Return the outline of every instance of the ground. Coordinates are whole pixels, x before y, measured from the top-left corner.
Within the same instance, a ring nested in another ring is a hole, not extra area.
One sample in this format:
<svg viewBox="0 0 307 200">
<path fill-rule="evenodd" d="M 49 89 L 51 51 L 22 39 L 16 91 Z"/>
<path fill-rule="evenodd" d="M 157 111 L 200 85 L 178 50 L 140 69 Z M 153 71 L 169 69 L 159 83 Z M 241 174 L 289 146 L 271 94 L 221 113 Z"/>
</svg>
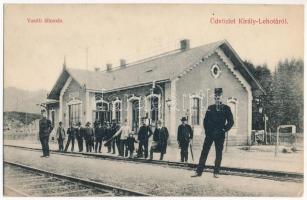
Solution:
<svg viewBox="0 0 307 200">
<path fill-rule="evenodd" d="M 142 192 L 148 193 L 152 195 L 167 196 L 258 196 L 284 196 L 295 197 L 303 195 L 303 183 L 284 182 L 246 177 L 224 175 L 217 179 L 212 177 L 212 173 L 205 173 L 201 178 L 191 178 L 192 171 L 181 169 L 177 169 L 166 167 L 141 163 L 128 163 L 116 161 L 77 157 L 70 157 L 63 155 L 51 154 L 51 158 L 40 158 L 41 153 L 8 147 L 4 147 L 4 159 L 12 162 L 16 162 L 67 175 L 75 176 L 97 181 Z"/>
</svg>

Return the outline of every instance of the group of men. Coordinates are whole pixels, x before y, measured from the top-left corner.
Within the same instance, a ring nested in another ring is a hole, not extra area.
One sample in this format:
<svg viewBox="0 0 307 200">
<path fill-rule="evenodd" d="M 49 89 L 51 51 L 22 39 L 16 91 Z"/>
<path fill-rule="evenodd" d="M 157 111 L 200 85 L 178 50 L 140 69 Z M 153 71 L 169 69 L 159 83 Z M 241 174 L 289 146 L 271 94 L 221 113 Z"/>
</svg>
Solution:
<svg viewBox="0 0 307 200">
<path fill-rule="evenodd" d="M 150 160 L 152 160 L 154 151 L 160 153 L 160 160 L 162 160 L 166 152 L 169 135 L 167 128 L 158 120 L 154 133 L 144 119 L 142 125 L 137 133 L 137 138 L 135 138 L 126 119 L 121 127 L 113 119 L 112 124 L 95 122 L 93 129 L 88 121 L 85 127 L 82 127 L 80 122 L 77 123 L 75 128 L 73 122 L 67 130 L 68 140 L 64 149 L 64 141 L 66 137 L 65 129 L 62 126 L 62 121 L 56 131 L 56 136 L 59 146 L 59 151 L 67 151 L 71 142 L 71 151 L 74 151 L 75 138 L 78 142 L 79 152 L 83 152 L 83 145 L 85 140 L 86 152 L 91 152 L 93 151 L 101 153 L 102 141 L 105 141 L 109 154 L 112 150 L 115 155 L 115 146 L 117 147 L 119 156 L 127 157 L 129 152 L 129 158 L 133 157 L 135 143 L 139 143 L 137 157 L 141 157 L 148 158 L 149 137 L 153 136 L 150 152 Z M 215 143 L 216 157 L 214 171 L 214 177 L 218 178 L 219 169 L 221 164 L 223 147 L 225 138 L 225 133 L 229 131 L 233 125 L 233 116 L 230 107 L 221 102 L 222 88 L 215 88 L 215 104 L 208 106 L 203 123 L 206 136 L 203 144 L 203 148 L 199 159 L 199 163 L 195 173 L 192 177 L 199 177 L 202 175 L 209 152 L 213 142 Z M 188 152 L 189 146 L 193 137 L 193 129 L 187 122 L 187 117 L 181 117 L 182 124 L 178 126 L 177 137 L 178 145 L 181 150 L 180 154 L 181 158 L 181 162 L 188 162 Z M 48 146 L 49 135 L 52 129 L 51 122 L 46 117 L 46 110 L 42 111 L 43 116 L 39 124 L 39 134 L 43 152 L 43 157 L 49 157 L 49 144 Z"/>
</svg>

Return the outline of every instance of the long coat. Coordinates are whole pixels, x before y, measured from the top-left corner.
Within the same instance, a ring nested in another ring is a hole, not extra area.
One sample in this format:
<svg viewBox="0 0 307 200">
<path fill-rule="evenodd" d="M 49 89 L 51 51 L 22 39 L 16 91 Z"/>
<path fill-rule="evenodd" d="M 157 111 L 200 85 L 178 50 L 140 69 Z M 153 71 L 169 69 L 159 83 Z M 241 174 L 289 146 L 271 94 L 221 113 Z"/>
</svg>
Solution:
<svg viewBox="0 0 307 200">
<path fill-rule="evenodd" d="M 186 124 L 185 125 L 181 124 L 180 126 L 179 124 L 177 135 L 177 141 L 179 142 L 180 146 L 188 145 L 191 138 L 192 140 L 193 138 L 193 131 L 190 125 Z"/>
<path fill-rule="evenodd" d="M 79 140 L 83 140 L 84 136 L 84 128 L 82 127 L 77 127 L 76 130 L 76 139 Z"/>
<path fill-rule="evenodd" d="M 167 145 L 167 141 L 169 137 L 169 135 L 168 131 L 166 127 L 161 127 L 163 128 L 156 128 L 153 135 L 153 142 L 154 140 L 157 144 L 157 145 L 153 147 L 153 151 L 156 152 L 160 152 L 164 154 L 166 153 Z"/>
</svg>

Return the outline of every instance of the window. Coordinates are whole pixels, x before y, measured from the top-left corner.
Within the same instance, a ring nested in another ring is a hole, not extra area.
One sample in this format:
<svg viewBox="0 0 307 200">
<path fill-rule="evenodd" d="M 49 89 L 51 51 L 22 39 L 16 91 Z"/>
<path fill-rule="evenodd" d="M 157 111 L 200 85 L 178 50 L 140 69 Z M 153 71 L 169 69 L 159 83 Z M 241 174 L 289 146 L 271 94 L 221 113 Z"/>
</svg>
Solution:
<svg viewBox="0 0 307 200">
<path fill-rule="evenodd" d="M 69 125 L 73 123 L 75 124 L 79 122 L 81 122 L 81 111 L 82 113 L 81 107 L 81 103 L 76 103 L 78 104 L 72 104 L 68 106 L 69 110 Z"/>
<path fill-rule="evenodd" d="M 221 72 L 221 71 L 220 67 L 216 64 L 214 64 L 211 68 L 211 73 L 214 78 L 218 78 L 220 76 Z"/>
<path fill-rule="evenodd" d="M 155 126 L 157 122 L 160 118 L 160 95 L 156 94 L 151 94 L 146 97 L 146 112 L 148 113 L 149 121 L 152 126 Z"/>
<path fill-rule="evenodd" d="M 152 96 L 151 99 L 151 105 L 150 109 L 151 109 L 150 111 L 151 115 L 151 119 L 154 123 L 155 122 L 158 120 L 159 110 L 159 98 L 156 96 Z"/>
<path fill-rule="evenodd" d="M 110 122 L 111 120 L 111 116 L 112 114 L 109 108 L 109 103 L 108 103 L 104 101 L 100 101 L 96 102 L 95 121 L 101 122 L 99 123 Z"/>
<path fill-rule="evenodd" d="M 121 123 L 121 108 L 122 110 L 121 105 L 121 101 L 117 100 L 114 102 L 113 102 L 114 118 L 116 121 L 116 123 Z"/>
<path fill-rule="evenodd" d="M 233 115 L 233 117 L 234 123 L 233 128 L 236 128 L 237 126 L 237 106 L 238 102 L 236 98 L 228 98 L 227 103 L 230 108 Z"/>
<path fill-rule="evenodd" d="M 191 111 L 192 111 L 191 115 L 192 125 L 200 125 L 200 98 L 196 97 L 193 97 L 192 100 Z"/>
</svg>

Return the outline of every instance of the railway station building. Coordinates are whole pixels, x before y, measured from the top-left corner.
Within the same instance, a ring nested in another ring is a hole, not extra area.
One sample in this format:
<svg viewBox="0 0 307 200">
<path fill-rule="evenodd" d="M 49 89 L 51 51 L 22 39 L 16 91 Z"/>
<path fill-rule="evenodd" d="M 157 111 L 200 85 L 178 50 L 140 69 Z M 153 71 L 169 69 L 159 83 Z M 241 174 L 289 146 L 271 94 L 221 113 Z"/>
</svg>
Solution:
<svg viewBox="0 0 307 200">
<path fill-rule="evenodd" d="M 161 120 L 168 129 L 171 136 L 177 135 L 177 127 L 181 123 L 180 119 L 184 116 L 188 118 L 188 122 L 194 129 L 195 135 L 203 134 L 203 120 L 207 107 L 214 102 L 214 88 L 223 88 L 223 102 L 231 107 L 234 118 L 234 125 L 229 134 L 230 145 L 245 145 L 251 142 L 252 122 L 252 102 L 254 94 L 263 92 L 262 88 L 246 67 L 236 52 L 226 40 L 219 41 L 190 49 L 189 40 L 181 40 L 178 49 L 153 57 L 128 64 L 124 59 L 120 60 L 120 66 L 113 68 L 111 64 L 107 64 L 107 69 L 103 71 L 96 69 L 92 71 L 67 67 L 65 61 L 61 73 L 47 97 L 47 109 L 49 118 L 56 126 L 60 120 L 67 129 L 70 123 L 82 122 L 83 127 L 88 120 L 92 125 L 96 121 L 110 121 L 114 118 L 119 124 L 127 119 L 133 131 L 137 131 L 143 119 L 147 120 L 154 129 L 157 120 Z"/>
</svg>

